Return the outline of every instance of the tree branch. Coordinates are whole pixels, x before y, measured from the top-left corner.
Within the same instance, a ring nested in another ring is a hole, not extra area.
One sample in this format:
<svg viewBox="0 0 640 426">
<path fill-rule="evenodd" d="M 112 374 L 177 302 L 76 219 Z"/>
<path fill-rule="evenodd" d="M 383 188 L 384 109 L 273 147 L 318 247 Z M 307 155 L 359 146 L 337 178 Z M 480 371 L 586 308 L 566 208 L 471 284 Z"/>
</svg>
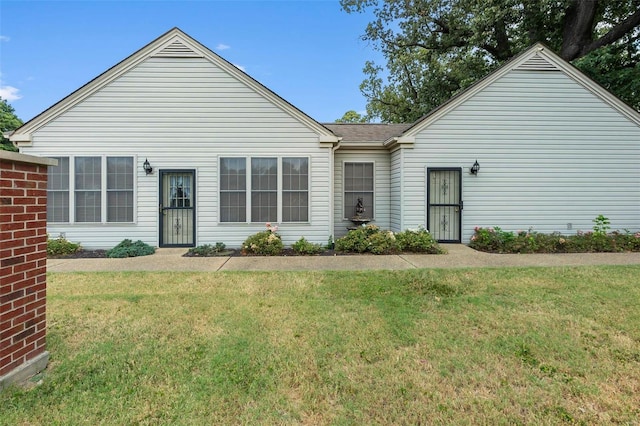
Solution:
<svg viewBox="0 0 640 426">
<path fill-rule="evenodd" d="M 579 54 L 576 58 L 570 58 L 575 60 L 577 57 L 581 57 L 601 47 L 611 44 L 620 39 L 635 27 L 640 25 L 640 9 L 614 27 L 607 33 L 598 39 L 587 45 L 582 48 Z"/>
</svg>

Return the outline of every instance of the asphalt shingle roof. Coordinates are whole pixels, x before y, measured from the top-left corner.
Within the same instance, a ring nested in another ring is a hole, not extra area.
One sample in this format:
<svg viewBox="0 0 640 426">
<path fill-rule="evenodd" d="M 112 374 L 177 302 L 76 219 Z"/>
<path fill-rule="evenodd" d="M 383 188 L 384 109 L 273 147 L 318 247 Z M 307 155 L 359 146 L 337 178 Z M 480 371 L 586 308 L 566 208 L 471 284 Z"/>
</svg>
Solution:
<svg viewBox="0 0 640 426">
<path fill-rule="evenodd" d="M 414 123 L 402 124 L 390 124 L 368 123 L 361 124 L 343 123 L 323 123 L 324 126 L 332 131 L 337 136 L 342 137 L 342 142 L 383 142 L 393 137 L 400 136 L 406 130 L 411 127 Z"/>
</svg>

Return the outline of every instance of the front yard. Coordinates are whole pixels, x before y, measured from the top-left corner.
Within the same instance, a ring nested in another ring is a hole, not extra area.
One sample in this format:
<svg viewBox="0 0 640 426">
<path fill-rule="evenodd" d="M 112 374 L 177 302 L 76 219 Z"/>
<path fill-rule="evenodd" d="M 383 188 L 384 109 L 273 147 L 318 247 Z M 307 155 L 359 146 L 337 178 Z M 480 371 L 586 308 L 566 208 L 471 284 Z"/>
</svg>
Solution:
<svg viewBox="0 0 640 426">
<path fill-rule="evenodd" d="M 640 293 L 640 266 L 609 267 L 418 270 L 390 272 L 158 273 L 52 273 L 48 279 L 49 368 L 27 389 L 10 389 L 0 394 L 1 424 L 427 424 L 450 423 L 485 424 L 560 424 L 564 422 L 634 424 L 640 416 Z"/>
</svg>

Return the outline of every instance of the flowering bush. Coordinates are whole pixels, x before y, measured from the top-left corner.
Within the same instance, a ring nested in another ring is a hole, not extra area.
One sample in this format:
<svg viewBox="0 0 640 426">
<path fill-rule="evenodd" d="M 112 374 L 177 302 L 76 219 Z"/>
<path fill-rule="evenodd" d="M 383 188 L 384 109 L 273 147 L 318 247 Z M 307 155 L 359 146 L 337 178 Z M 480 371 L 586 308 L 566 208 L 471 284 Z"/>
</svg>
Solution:
<svg viewBox="0 0 640 426">
<path fill-rule="evenodd" d="M 281 238 L 277 233 L 278 228 L 277 226 L 273 226 L 269 223 L 266 224 L 267 229 L 250 236 L 242 243 L 242 253 L 245 254 L 270 255 L 279 255 L 283 249 L 283 244 Z"/>
<path fill-rule="evenodd" d="M 394 234 L 390 231 L 381 230 L 378 226 L 369 224 L 350 231 L 345 236 L 340 238 L 335 241 L 335 249 L 340 252 L 360 253 L 389 254 L 394 253 L 399 251 L 399 247 Z"/>
<path fill-rule="evenodd" d="M 416 230 L 407 229 L 395 235 L 400 250 L 404 252 L 423 253 L 438 254 L 444 252 L 438 245 L 436 241 L 427 229 L 421 226 Z"/>
<path fill-rule="evenodd" d="M 640 251 L 640 232 L 636 233 L 615 231 L 610 233 L 605 233 L 600 229 L 595 232 L 590 231 L 586 232 L 579 231 L 574 235 L 565 236 L 559 233 L 546 234 L 535 232 L 531 230 L 514 232 L 504 231 L 498 227 L 488 228 L 476 227 L 469 246 L 480 251 L 499 253 L 570 253 Z"/>
</svg>

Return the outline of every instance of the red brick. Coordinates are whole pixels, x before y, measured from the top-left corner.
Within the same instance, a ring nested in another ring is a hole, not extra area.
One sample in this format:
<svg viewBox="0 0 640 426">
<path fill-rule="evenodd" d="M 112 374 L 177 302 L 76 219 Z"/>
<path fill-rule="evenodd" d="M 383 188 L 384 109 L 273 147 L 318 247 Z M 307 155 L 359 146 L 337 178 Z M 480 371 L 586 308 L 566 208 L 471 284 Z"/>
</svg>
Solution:
<svg viewBox="0 0 640 426">
<path fill-rule="evenodd" d="M 27 173 L 26 178 L 28 180 L 42 181 L 46 181 L 47 179 L 47 174 L 41 173 Z"/>
<path fill-rule="evenodd" d="M 38 237 L 28 238 L 26 240 L 26 244 L 29 245 L 34 245 L 42 243 L 46 243 L 47 240 L 46 233 L 44 235 L 36 236 Z"/>
<path fill-rule="evenodd" d="M 13 180 L 9 179 L 4 179 L 4 175 L 2 179 L 0 179 L 0 188 L 8 188 L 13 187 Z"/>
<path fill-rule="evenodd" d="M 15 248 L 13 250 L 13 254 L 16 255 L 26 254 L 30 257 L 35 250 L 36 246 L 30 245 L 32 246 L 26 246 Z M 29 260 L 28 258 L 27 256 L 27 260 Z"/>
<path fill-rule="evenodd" d="M 14 273 L 20 272 L 23 271 L 28 271 L 36 268 L 37 266 L 36 261 L 31 261 L 33 262 L 24 262 L 20 264 L 14 266 Z"/>
<path fill-rule="evenodd" d="M 9 214 L 22 213 L 25 211 L 25 207 L 20 205 L 4 205 L 0 202 L 0 214 Z"/>
<path fill-rule="evenodd" d="M 2 274 L 2 276 L 0 276 L 0 286 L 3 286 L 8 284 L 12 284 L 24 280 L 24 273 L 16 273 L 14 274 L 8 275 Z"/>
<path fill-rule="evenodd" d="M 35 327 L 33 326 L 24 330 L 17 334 L 12 337 L 12 342 L 16 342 L 21 340 L 25 340 L 28 337 L 35 333 Z"/>
<path fill-rule="evenodd" d="M 22 280 L 13 284 L 13 289 L 16 290 L 29 288 L 34 285 L 35 285 L 35 279 L 31 278 L 27 278 L 26 277 Z"/>
<path fill-rule="evenodd" d="M 21 359 L 26 362 L 25 356 L 31 352 L 35 349 L 35 344 L 33 343 L 29 343 L 31 344 L 26 344 L 23 348 L 12 354 L 12 357 L 14 360 Z"/>
<path fill-rule="evenodd" d="M 32 205 L 26 206 L 26 212 L 30 212 L 39 213 L 45 212 L 46 214 L 46 201 L 45 203 L 41 203 L 37 205 Z"/>
<path fill-rule="evenodd" d="M 44 266 L 37 265 L 33 270 L 27 271 L 25 272 L 25 276 L 27 279 L 36 277 L 37 276 L 46 274 L 46 267 Z M 30 290 L 36 288 L 36 286 L 33 286 L 28 289 Z M 38 284 L 41 285 L 43 284 Z"/>
<path fill-rule="evenodd" d="M 30 172 L 34 172 L 38 170 L 37 165 L 33 164 L 15 163 L 14 164 L 14 170 L 19 171 Z"/>
<path fill-rule="evenodd" d="M 48 187 L 48 183 L 45 181 L 39 181 L 38 184 L 38 188 L 42 190 L 46 190 Z"/>
<path fill-rule="evenodd" d="M 12 215 L 10 214 L 4 214 L 0 215 L 0 223 L 12 222 Z M 1 236 L 0 238 L 2 238 Z"/>
<path fill-rule="evenodd" d="M 27 305 L 25 307 L 26 310 L 36 310 L 41 307 L 45 307 L 46 309 L 46 300 L 43 298 L 37 298 L 34 302 Z"/>
<path fill-rule="evenodd" d="M 24 213 L 22 214 L 17 214 L 13 215 L 13 221 L 19 221 L 23 222 L 36 220 L 36 214 L 32 213 Z"/>
<path fill-rule="evenodd" d="M 26 256 L 22 255 L 20 256 L 16 256 L 4 258 L 0 261 L 0 267 L 6 267 L 24 263 L 25 261 L 25 257 Z M 14 272 L 20 272 L 15 270 L 14 268 Z"/>
<path fill-rule="evenodd" d="M 4 179 L 21 180 L 25 180 L 25 173 L 17 171 L 13 171 L 3 170 L 2 174 L 2 178 Z"/>
<path fill-rule="evenodd" d="M 24 324 L 20 324 L 13 327 L 7 329 L 1 330 L 0 331 L 0 341 L 9 338 L 11 338 L 24 330 Z"/>
<path fill-rule="evenodd" d="M 37 199 L 34 197 L 24 197 L 22 193 L 20 196 L 15 196 L 13 199 L 13 204 L 16 205 L 32 205 L 37 204 Z"/>
<path fill-rule="evenodd" d="M 46 229 L 46 220 L 36 220 L 34 216 L 34 220 L 26 222 L 26 224 L 27 228 L 32 229 Z"/>
<path fill-rule="evenodd" d="M 21 204 L 16 202 L 16 198 L 24 197 L 25 193 L 25 190 L 20 188 L 8 188 L 10 189 L 5 189 L 2 191 L 2 195 L 3 201 L 0 203 L 5 205 L 12 204 Z M 6 200 L 6 198 L 13 198 L 13 199 L 10 204 Z"/>
<path fill-rule="evenodd" d="M 37 182 L 35 181 L 21 180 L 17 181 L 15 181 L 14 187 L 21 188 L 36 188 L 37 186 Z"/>
<path fill-rule="evenodd" d="M 37 296 L 33 294 L 29 295 L 26 295 L 20 298 L 16 299 L 12 301 L 12 305 L 15 309 L 16 308 L 24 306 L 26 312 L 27 311 L 32 310 L 29 306 L 37 300 Z"/>
<path fill-rule="evenodd" d="M 37 317 L 35 312 L 33 311 L 28 311 L 16 316 L 12 319 L 13 325 L 16 325 L 20 323 L 24 323 L 26 328 L 27 327 L 31 325 L 25 323 L 27 322 L 27 321 L 35 319 Z"/>
<path fill-rule="evenodd" d="M 4 358 L 19 350 L 23 345 L 23 342 L 17 342 L 12 344 L 6 345 L 6 347 L 7 348 L 3 347 L 0 350 L 0 359 Z"/>
<path fill-rule="evenodd" d="M 23 364 L 23 360 L 17 360 L 9 362 L 9 360 L 5 359 L 1 360 L 0 361 L 0 376 L 4 375 L 8 373 L 14 369 L 22 364 Z"/>
<path fill-rule="evenodd" d="M 0 230 L 5 231 L 10 231 L 21 230 L 25 229 L 25 224 L 22 222 L 10 222 L 6 223 L 1 223 L 0 226 Z M 4 242 L 3 245 L 4 247 Z"/>
<path fill-rule="evenodd" d="M 25 293 L 25 289 L 14 289 L 14 291 L 8 294 L 4 295 L 0 297 L 0 304 L 4 305 L 4 304 L 15 301 L 17 299 L 24 297 Z"/>
<path fill-rule="evenodd" d="M 40 340 L 45 337 L 46 337 L 46 332 L 44 327 L 41 327 L 36 329 L 40 331 L 37 331 L 32 335 L 28 337 L 25 341 L 27 344 L 30 343 L 34 342 L 34 343 Z"/>
</svg>

